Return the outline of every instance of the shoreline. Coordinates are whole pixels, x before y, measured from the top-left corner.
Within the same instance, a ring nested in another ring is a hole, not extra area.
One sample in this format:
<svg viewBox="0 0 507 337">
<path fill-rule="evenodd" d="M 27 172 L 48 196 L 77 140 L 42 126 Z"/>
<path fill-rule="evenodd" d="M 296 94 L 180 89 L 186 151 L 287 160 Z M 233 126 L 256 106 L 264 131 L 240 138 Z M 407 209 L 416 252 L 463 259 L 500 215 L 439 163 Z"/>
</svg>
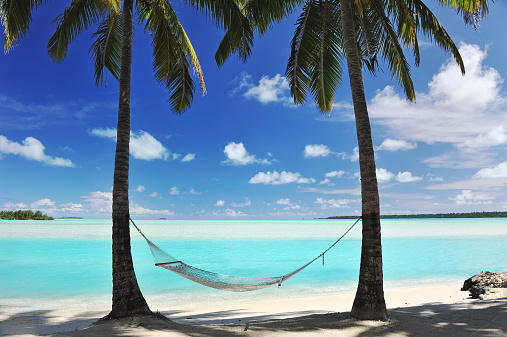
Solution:
<svg viewBox="0 0 507 337">
<path fill-rule="evenodd" d="M 200 303 L 172 305 L 162 296 L 147 299 L 152 310 L 157 311 L 171 320 L 171 324 L 183 325 L 193 327 L 215 327 L 222 331 L 266 324 L 274 320 L 282 319 L 293 322 L 302 320 L 309 315 L 319 322 L 330 315 L 341 315 L 341 321 L 346 320 L 354 298 L 354 293 L 344 295 L 317 297 L 293 297 L 284 299 L 253 301 L 245 303 L 237 301 L 204 306 Z M 107 329 L 101 325 L 85 329 L 109 312 L 110 298 L 104 297 L 92 298 L 87 302 L 81 302 L 75 298 L 65 298 L 46 302 L 27 302 L 22 306 L 13 305 L 15 301 L 5 301 L 0 308 L 0 335 L 25 336 L 34 336 L 72 332 L 71 336 L 80 336 L 94 330 L 96 335 L 100 334 L 100 329 Z M 385 292 L 386 305 L 393 320 L 389 323 L 379 322 L 367 322 L 377 328 L 400 323 L 399 315 L 412 315 L 432 312 L 437 316 L 442 309 L 447 313 L 458 312 L 467 313 L 463 309 L 483 307 L 487 309 L 484 313 L 489 329 L 497 324 L 503 324 L 498 335 L 507 334 L 507 322 L 490 322 L 497 311 L 499 316 L 507 308 L 507 289 L 501 289 L 488 300 L 482 301 L 470 299 L 468 292 L 460 291 L 461 284 L 447 284 L 449 285 L 402 289 L 392 289 Z M 145 336 L 182 336 L 164 328 L 162 332 L 156 329 Z M 353 325 L 358 329 L 364 322 L 357 321 Z M 410 322 L 415 325 L 420 318 L 415 317 Z M 474 313 L 478 318 L 481 313 L 474 309 Z M 441 325 L 446 325 L 444 317 Z M 151 323 L 146 321 L 141 326 Z M 345 336 L 355 336 L 353 333 Z"/>
</svg>

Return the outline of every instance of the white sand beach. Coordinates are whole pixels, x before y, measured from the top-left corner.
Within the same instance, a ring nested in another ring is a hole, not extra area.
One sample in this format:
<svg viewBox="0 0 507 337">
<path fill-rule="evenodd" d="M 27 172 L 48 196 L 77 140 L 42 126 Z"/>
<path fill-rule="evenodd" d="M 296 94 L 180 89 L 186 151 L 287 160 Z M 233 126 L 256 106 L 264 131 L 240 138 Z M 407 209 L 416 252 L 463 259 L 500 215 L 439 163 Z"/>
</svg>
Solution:
<svg viewBox="0 0 507 337">
<path fill-rule="evenodd" d="M 29 303 L 8 303 L 0 306 L 0 336 L 36 336 L 45 335 L 77 337 L 100 336 L 144 336 L 149 337 L 196 336 L 507 336 L 507 289 L 498 289 L 485 300 L 475 300 L 470 298 L 467 292 L 460 291 L 461 283 L 444 286 L 385 291 L 386 303 L 389 309 L 390 321 L 386 322 L 360 321 L 350 318 L 348 314 L 355 295 L 320 298 L 294 298 L 265 302 L 237 303 L 222 303 L 218 306 L 203 306 L 190 303 L 172 306 L 161 297 L 150 301 L 151 309 L 158 308 L 159 312 L 171 320 L 166 321 L 143 317 L 90 325 L 107 314 L 110 307 L 109 298 L 90 298 L 85 301 L 66 299 L 56 299 L 48 303 L 37 302 Z"/>
</svg>

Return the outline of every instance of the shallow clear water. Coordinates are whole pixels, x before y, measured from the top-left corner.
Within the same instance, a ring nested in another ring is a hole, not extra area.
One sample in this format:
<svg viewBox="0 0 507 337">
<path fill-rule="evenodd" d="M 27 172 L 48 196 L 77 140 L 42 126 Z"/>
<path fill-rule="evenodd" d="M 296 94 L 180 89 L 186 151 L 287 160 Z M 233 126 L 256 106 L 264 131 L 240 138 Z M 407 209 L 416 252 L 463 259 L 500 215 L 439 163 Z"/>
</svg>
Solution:
<svg viewBox="0 0 507 337">
<path fill-rule="evenodd" d="M 189 220 L 140 220 L 136 222 L 145 234 L 160 247 L 188 264 L 218 273 L 250 277 L 280 276 L 300 267 L 324 251 L 352 224 L 352 220 L 217 221 Z M 53 298 L 73 296 L 107 295 L 111 293 L 111 222 L 107 220 L 56 220 L 52 221 L 0 221 L 0 298 Z M 451 281 L 459 282 L 483 270 L 507 271 L 507 221 L 503 219 L 447 219 L 429 220 L 382 220 L 384 276 L 386 288 L 406 288 Z M 325 266 L 320 259 L 279 288 L 270 288 L 260 291 L 282 291 L 293 294 L 311 291 L 313 295 L 354 291 L 358 275 L 360 256 L 360 223 L 325 256 Z M 206 288 L 153 265 L 151 254 L 146 243 L 132 227 L 132 251 L 138 281 L 144 293 L 155 295 L 159 293 L 171 294 L 174 301 L 183 301 L 190 296 L 199 295 L 220 297 L 223 292 Z M 246 296 L 255 296 L 254 292 Z"/>
</svg>

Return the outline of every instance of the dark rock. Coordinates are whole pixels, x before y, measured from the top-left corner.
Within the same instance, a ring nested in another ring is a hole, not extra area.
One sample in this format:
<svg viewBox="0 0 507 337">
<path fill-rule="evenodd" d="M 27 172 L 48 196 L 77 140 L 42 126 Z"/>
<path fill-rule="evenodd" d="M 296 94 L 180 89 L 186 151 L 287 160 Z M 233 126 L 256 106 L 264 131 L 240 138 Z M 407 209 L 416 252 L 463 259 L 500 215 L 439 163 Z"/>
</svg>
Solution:
<svg viewBox="0 0 507 337">
<path fill-rule="evenodd" d="M 487 271 L 484 271 L 464 281 L 463 287 L 460 289 L 463 291 L 470 291 L 471 298 L 479 298 L 480 295 L 485 298 L 490 288 L 507 288 L 507 272 L 500 273 L 496 273 Z"/>
</svg>

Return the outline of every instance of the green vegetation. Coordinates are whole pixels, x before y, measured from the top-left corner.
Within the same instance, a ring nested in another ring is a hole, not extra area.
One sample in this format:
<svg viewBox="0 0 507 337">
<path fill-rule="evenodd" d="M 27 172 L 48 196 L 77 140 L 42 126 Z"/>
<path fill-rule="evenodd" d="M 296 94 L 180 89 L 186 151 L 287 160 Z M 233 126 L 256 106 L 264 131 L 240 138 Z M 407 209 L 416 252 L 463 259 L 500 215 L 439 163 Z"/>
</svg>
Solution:
<svg viewBox="0 0 507 337">
<path fill-rule="evenodd" d="M 68 219 L 66 220 L 71 219 L 84 219 L 81 217 L 62 217 L 57 219 Z"/>
<path fill-rule="evenodd" d="M 416 214 L 394 215 L 381 215 L 381 219 L 406 219 L 429 218 L 484 218 L 507 218 L 507 212 L 473 212 L 469 213 L 449 213 L 427 214 Z M 319 218 L 322 219 L 357 219 L 359 216 L 333 216 L 326 218 Z"/>
<path fill-rule="evenodd" d="M 33 212 L 32 210 L 18 210 L 16 211 L 1 211 L 0 214 L 0 219 L 5 220 L 54 220 L 54 218 L 41 213 L 40 211 Z"/>
</svg>

